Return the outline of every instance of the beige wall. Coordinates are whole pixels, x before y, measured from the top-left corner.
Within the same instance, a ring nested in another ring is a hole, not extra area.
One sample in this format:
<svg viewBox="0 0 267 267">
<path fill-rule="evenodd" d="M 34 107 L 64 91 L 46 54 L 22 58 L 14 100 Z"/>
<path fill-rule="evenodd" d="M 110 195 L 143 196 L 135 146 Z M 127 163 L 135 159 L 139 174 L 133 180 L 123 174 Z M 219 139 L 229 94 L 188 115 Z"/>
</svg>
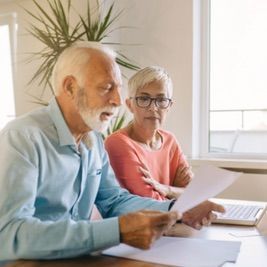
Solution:
<svg viewBox="0 0 267 267">
<path fill-rule="evenodd" d="M 132 26 L 136 29 L 128 30 L 122 30 L 113 34 L 114 41 L 119 41 L 125 43 L 138 43 L 142 45 L 138 46 L 129 46 L 124 49 L 125 53 L 137 62 L 142 67 L 149 65 L 160 65 L 166 68 L 173 79 L 175 89 L 174 94 L 175 103 L 170 113 L 166 124 L 166 128 L 174 132 L 181 143 L 186 153 L 190 154 L 191 150 L 192 100 L 192 0 L 148 0 L 144 1 L 134 0 L 115 0 L 115 10 L 125 9 L 119 22 L 121 26 Z M 31 102 L 32 98 L 28 94 L 40 95 L 42 89 L 36 84 L 29 85 L 27 84 L 39 64 L 36 60 L 30 64 L 26 64 L 27 53 L 40 50 L 40 44 L 31 36 L 26 33 L 25 29 L 28 25 L 27 21 L 30 17 L 23 11 L 22 7 L 34 11 L 33 5 L 31 0 L 4 1 L 0 0 L 0 12 L 7 13 L 12 11 L 17 12 L 18 24 L 17 60 L 16 62 L 17 70 L 15 80 L 16 114 L 20 115 L 37 107 L 37 105 Z M 82 1 L 76 0 L 78 10 L 83 10 Z M 112 1 L 103 1 L 107 8 Z M 128 77 L 132 72 L 124 71 Z"/>
<path fill-rule="evenodd" d="M 12 12 L 16 12 L 18 25 L 17 36 L 16 67 L 16 71 L 14 79 L 15 89 L 15 97 L 16 115 L 18 116 L 35 108 L 40 106 L 33 103 L 33 99 L 30 95 L 40 96 L 42 93 L 42 88 L 36 83 L 29 85 L 28 83 L 32 77 L 37 68 L 40 63 L 35 60 L 30 63 L 26 63 L 30 53 L 42 50 L 42 45 L 37 40 L 27 33 L 26 28 L 29 27 L 29 23 L 30 17 L 23 9 L 24 8 L 36 14 L 36 10 L 32 0 L 0 0 L 0 12 L 3 14 Z M 86 7 L 82 6 L 80 0 L 72 0 L 73 3 L 77 11 L 81 14 L 86 11 Z M 47 90 L 47 94 L 44 95 L 47 101 L 51 97 L 51 93 Z M 96 0 L 90 0 L 93 8 L 95 8 Z M 40 1 L 38 2 L 45 6 L 46 1 Z M 77 18 L 73 16 L 73 21 Z"/>
<path fill-rule="evenodd" d="M 159 65 L 165 67 L 172 77 L 174 85 L 174 96 L 175 104 L 173 105 L 166 124 L 166 128 L 174 132 L 177 137 L 180 141 L 186 154 L 191 154 L 192 104 L 192 43 L 193 33 L 192 29 L 193 13 L 192 0 L 147 0 L 143 1 L 135 0 L 116 0 L 116 6 L 120 9 L 125 9 L 120 24 L 122 25 L 136 27 L 133 29 L 125 31 L 121 31 L 120 40 L 123 43 L 138 43 L 142 45 L 138 46 L 131 46 L 127 48 L 128 54 L 143 67 L 150 65 Z"/>
</svg>

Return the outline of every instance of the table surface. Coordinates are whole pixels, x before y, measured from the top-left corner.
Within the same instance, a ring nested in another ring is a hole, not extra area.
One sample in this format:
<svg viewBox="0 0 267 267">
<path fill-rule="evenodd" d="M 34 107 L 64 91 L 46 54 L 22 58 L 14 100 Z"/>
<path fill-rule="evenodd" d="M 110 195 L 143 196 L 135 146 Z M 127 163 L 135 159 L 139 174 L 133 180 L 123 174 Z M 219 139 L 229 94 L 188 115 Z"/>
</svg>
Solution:
<svg viewBox="0 0 267 267">
<path fill-rule="evenodd" d="M 267 212 L 256 227 L 223 225 L 213 225 L 203 228 L 200 232 L 182 224 L 176 224 L 167 235 L 171 236 L 189 237 L 218 240 L 225 240 L 242 241 L 241 248 L 236 264 L 227 263 L 222 266 L 227 267 L 260 267 L 267 266 Z M 79 258 L 62 260 L 42 261 L 35 261 L 22 260 L 6 262 L 0 262 L 0 267 L 74 267 L 72 266 L 79 267 L 111 266 L 122 267 L 162 267 L 167 265 L 143 262 L 101 255 L 95 255 L 93 256 L 83 257 Z"/>
</svg>

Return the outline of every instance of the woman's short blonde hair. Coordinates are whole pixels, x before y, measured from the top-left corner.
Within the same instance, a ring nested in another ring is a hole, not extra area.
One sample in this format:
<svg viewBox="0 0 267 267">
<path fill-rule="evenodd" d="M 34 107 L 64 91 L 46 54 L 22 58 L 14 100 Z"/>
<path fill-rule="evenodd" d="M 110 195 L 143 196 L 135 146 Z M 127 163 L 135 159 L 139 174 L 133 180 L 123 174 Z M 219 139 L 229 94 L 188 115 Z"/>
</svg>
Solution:
<svg viewBox="0 0 267 267">
<path fill-rule="evenodd" d="M 171 98 L 173 93 L 173 84 L 171 79 L 169 75 L 165 69 L 161 67 L 157 66 L 150 66 L 140 70 L 129 79 L 128 84 L 128 96 L 133 98 L 136 94 L 137 90 L 142 88 L 148 84 L 154 81 L 161 81 L 167 89 L 167 93 L 169 98 Z"/>
</svg>

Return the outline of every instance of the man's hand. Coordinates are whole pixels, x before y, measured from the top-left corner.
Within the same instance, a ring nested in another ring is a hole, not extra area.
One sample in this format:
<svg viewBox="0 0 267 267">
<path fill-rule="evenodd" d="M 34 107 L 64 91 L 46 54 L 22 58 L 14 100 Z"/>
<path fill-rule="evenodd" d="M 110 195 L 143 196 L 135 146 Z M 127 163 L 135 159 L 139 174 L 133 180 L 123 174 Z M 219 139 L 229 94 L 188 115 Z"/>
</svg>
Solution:
<svg viewBox="0 0 267 267">
<path fill-rule="evenodd" d="M 202 226 L 206 226 L 210 225 L 213 220 L 217 217 L 215 213 L 212 211 L 224 213 L 225 211 L 224 207 L 223 206 L 210 201 L 206 201 L 188 211 L 183 214 L 182 222 L 198 230 L 202 228 Z"/>
<path fill-rule="evenodd" d="M 145 249 L 149 249 L 155 240 L 156 240 L 172 227 L 181 216 L 176 212 L 164 212 L 156 211 L 144 210 L 133 213 L 130 213 L 119 217 L 120 236 L 121 242 L 138 248 Z"/>
</svg>

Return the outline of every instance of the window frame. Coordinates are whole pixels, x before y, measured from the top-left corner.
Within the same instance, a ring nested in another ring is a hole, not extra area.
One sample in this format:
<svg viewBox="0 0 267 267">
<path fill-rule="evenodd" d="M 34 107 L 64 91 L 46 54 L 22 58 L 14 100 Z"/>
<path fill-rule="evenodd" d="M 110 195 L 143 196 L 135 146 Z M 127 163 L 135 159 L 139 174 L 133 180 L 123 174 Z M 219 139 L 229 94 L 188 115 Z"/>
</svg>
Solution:
<svg viewBox="0 0 267 267">
<path fill-rule="evenodd" d="M 0 25 L 8 25 L 9 29 L 10 44 L 11 52 L 12 71 L 13 83 L 14 85 L 14 78 L 16 70 L 16 66 L 15 61 L 16 63 L 16 54 L 17 40 L 16 36 L 17 20 L 17 16 L 15 12 L 11 12 L 13 13 L 7 13 L 1 14 L 0 12 Z"/>
<path fill-rule="evenodd" d="M 199 133 L 198 144 L 199 156 L 200 158 L 215 159 L 225 159 L 229 160 L 231 159 L 235 160 L 239 159 L 250 160 L 265 160 L 267 157 L 267 152 L 263 154 L 259 153 L 241 153 L 231 152 L 229 153 L 209 152 L 209 134 L 210 136 L 209 122 L 210 102 L 209 104 L 210 80 L 210 18 L 211 11 L 210 0 L 202 0 L 199 8 L 200 20 L 200 40 L 199 44 L 200 62 L 199 66 L 200 70 L 200 77 L 199 81 L 200 83 L 199 102 L 200 100 L 199 109 Z"/>
<path fill-rule="evenodd" d="M 13 94 L 13 101 L 14 109 L 10 115 L 7 116 L 9 117 L 16 117 L 16 113 L 15 88 L 15 82 L 16 64 L 15 65 L 16 60 L 17 34 L 16 36 L 17 28 L 17 17 L 15 12 L 11 12 L 13 13 L 0 13 L 0 26 L 4 25 L 8 26 L 9 34 L 10 49 L 11 69 L 12 84 Z"/>
</svg>

